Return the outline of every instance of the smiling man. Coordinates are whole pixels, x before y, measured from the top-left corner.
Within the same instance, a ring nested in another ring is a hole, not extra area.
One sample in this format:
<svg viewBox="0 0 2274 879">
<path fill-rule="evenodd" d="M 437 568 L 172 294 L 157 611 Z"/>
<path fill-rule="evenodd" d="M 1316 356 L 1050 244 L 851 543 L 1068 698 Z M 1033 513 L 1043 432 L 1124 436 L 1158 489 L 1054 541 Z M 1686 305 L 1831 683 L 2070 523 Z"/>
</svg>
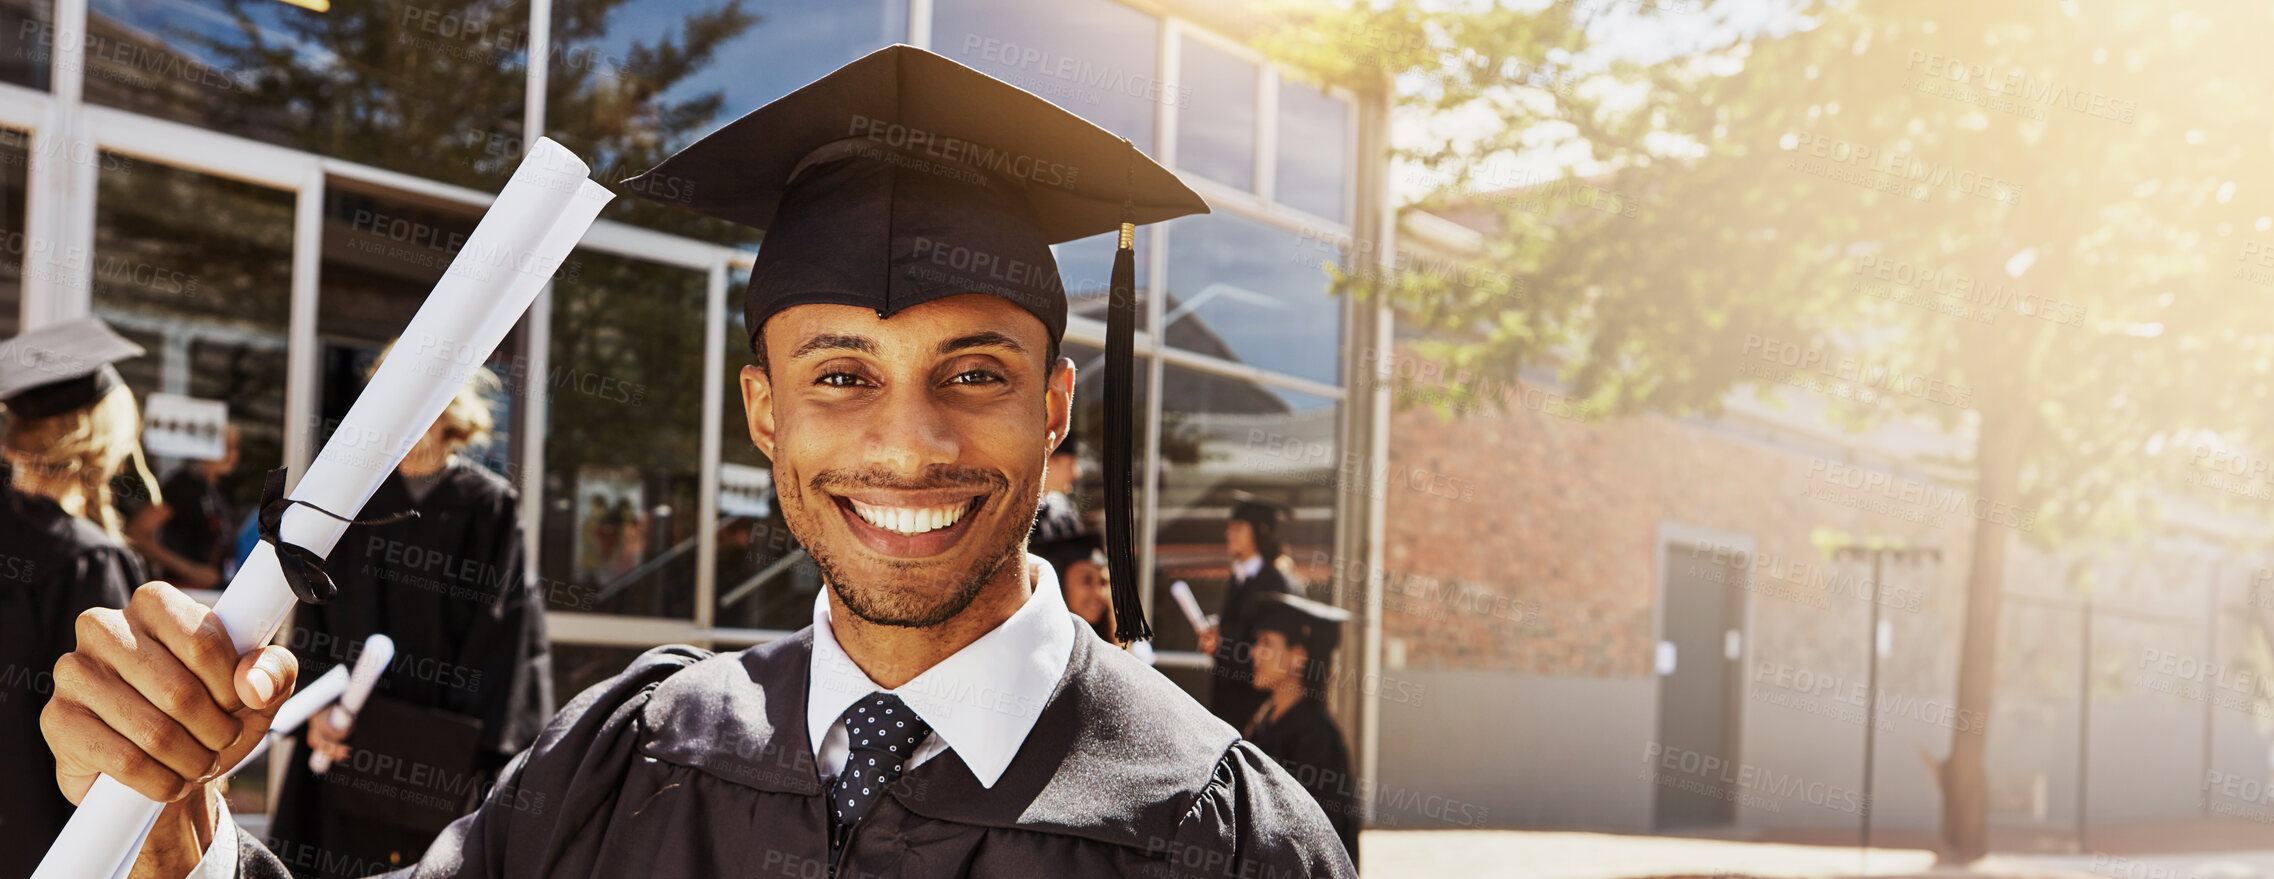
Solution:
<svg viewBox="0 0 2274 879">
<path fill-rule="evenodd" d="M 1109 329 L 1108 408 L 1128 406 L 1129 226 L 1206 210 L 1199 198 L 1124 141 L 1027 93 L 919 49 L 886 48 L 728 125 L 632 182 L 635 190 L 692 195 L 695 210 L 767 231 L 744 302 L 755 361 L 740 376 L 750 439 L 773 460 L 783 513 L 827 580 L 810 628 L 760 647 L 719 655 L 682 647 L 656 649 L 567 705 L 473 814 L 452 824 L 407 874 L 421 877 L 996 876 L 1302 877 L 1355 875 L 1322 811 L 1283 769 L 1067 610 L 1049 566 L 1025 553 L 1049 455 L 1068 432 L 1074 365 L 1058 355 L 1068 307 L 1049 244 L 1122 229 Z M 209 612 L 167 585 L 150 584 L 124 610 L 82 615 L 78 649 L 58 663 L 56 697 L 43 719 L 63 790 L 76 801 L 100 772 L 170 804 L 142 852 L 138 875 L 279 876 L 328 852 L 269 851 L 234 829 L 209 778 L 249 749 L 296 678 L 289 653 L 273 647 L 237 658 Z M 1127 556 L 1128 420 L 1108 423 L 1109 543 Z M 399 788 L 412 797 L 435 773 L 404 766 Z M 1116 603 L 1135 608 L 1134 576 L 1116 579 Z M 1142 633 L 1142 615 L 1130 613 L 1119 635 Z"/>
</svg>

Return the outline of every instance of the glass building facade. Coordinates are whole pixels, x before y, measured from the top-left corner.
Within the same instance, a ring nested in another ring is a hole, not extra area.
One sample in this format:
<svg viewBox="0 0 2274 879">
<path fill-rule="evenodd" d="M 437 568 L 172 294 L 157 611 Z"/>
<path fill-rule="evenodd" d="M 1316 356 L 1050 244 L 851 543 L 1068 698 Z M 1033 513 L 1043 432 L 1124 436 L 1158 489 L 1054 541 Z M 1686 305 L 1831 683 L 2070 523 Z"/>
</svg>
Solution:
<svg viewBox="0 0 2274 879">
<path fill-rule="evenodd" d="M 1166 672 L 1199 695 L 1207 668 L 1164 585 L 1185 579 L 1212 610 L 1228 577 L 1222 524 L 1235 490 L 1274 496 L 1297 510 L 1287 540 L 1314 598 L 1363 603 L 1349 571 L 1374 513 L 1354 471 L 1381 425 L 1351 375 L 1382 316 L 1329 292 L 1323 267 L 1383 233 L 1355 221 L 1384 213 L 1362 101 L 1311 85 L 1175 8 L 1104 0 L 288 0 L 0 0 L 0 228 L 0 334 L 93 312 L 152 352 L 124 369 L 133 389 L 224 400 L 243 433 L 243 462 L 226 489 L 248 511 L 267 467 L 303 468 L 359 391 L 364 372 L 422 301 L 536 132 L 566 144 L 612 187 L 714 128 L 858 56 L 900 41 L 926 47 L 1020 86 L 1129 138 L 1188 179 L 1215 211 L 1143 229 L 1139 239 L 1140 551 Z M 639 650 L 665 642 L 735 649 L 806 626 L 820 581 L 770 503 L 768 463 L 746 437 L 735 376 L 747 359 L 739 298 L 758 237 L 755 233 L 627 196 L 614 202 L 489 364 L 503 380 L 486 463 L 520 486 L 526 527 L 546 593 L 560 699 L 618 670 Z M 1073 305 L 1065 350 L 1082 372 L 1075 423 L 1086 463 L 1078 493 L 1087 510 L 1098 506 L 1103 318 L 1112 242 L 1103 236 L 1056 247 Z"/>
</svg>

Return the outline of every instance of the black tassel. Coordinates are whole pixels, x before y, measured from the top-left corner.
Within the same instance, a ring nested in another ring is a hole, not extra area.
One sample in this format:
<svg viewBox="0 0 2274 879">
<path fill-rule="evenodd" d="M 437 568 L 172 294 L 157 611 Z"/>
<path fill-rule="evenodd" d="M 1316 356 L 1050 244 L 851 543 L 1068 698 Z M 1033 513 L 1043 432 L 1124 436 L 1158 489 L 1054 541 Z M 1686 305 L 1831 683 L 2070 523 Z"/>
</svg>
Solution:
<svg viewBox="0 0 2274 879">
<path fill-rule="evenodd" d="M 1115 639 L 1124 644 L 1152 638 L 1152 631 L 1145 614 L 1134 546 L 1133 448 L 1137 423 L 1134 398 L 1134 329 L 1137 318 L 1134 285 L 1134 227 L 1125 218 L 1113 264 L 1106 330 L 1103 452 L 1107 550 L 1115 621 Z"/>
</svg>

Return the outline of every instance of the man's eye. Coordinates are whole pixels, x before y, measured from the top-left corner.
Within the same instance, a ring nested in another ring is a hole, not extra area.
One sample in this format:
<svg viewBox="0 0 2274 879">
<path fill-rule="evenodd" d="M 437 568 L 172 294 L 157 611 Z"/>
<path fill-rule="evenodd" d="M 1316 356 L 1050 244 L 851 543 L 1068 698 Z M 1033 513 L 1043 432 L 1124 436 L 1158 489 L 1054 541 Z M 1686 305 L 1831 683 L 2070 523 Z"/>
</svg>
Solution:
<svg viewBox="0 0 2274 879">
<path fill-rule="evenodd" d="M 846 372 L 839 371 L 824 374 L 817 379 L 816 384 L 834 387 L 858 387 L 863 381 L 862 377 Z"/>
<path fill-rule="evenodd" d="M 958 374 L 950 379 L 951 383 L 970 384 L 978 384 L 1001 383 L 1006 381 L 1000 374 L 990 370 L 978 369 L 973 369 Z"/>
</svg>

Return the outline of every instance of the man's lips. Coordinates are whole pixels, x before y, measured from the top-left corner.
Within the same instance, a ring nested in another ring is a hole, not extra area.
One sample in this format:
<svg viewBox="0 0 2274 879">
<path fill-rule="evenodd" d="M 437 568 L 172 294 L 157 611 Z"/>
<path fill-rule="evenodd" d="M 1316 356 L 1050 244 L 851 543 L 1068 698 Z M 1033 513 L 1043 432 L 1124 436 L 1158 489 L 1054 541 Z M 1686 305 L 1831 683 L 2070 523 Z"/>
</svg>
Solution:
<svg viewBox="0 0 2274 879">
<path fill-rule="evenodd" d="M 878 554 L 907 559 L 927 558 L 941 555 L 956 544 L 970 528 L 973 517 L 985 504 L 987 495 L 973 495 L 969 489 L 907 493 L 867 491 L 831 496 L 849 530 L 867 547 Z"/>
</svg>

